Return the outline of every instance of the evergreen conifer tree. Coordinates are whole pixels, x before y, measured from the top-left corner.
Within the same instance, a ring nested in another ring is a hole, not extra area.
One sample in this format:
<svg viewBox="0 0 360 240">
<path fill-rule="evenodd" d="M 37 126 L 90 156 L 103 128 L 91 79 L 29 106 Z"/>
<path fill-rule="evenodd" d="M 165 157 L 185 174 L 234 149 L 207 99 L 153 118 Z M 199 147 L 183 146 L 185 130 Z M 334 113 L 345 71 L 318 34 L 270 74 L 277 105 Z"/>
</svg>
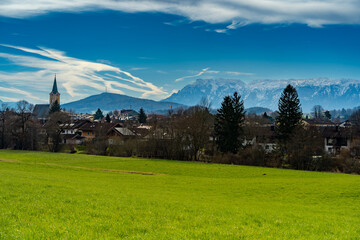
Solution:
<svg viewBox="0 0 360 240">
<path fill-rule="evenodd" d="M 49 112 L 49 114 L 56 113 L 54 112 L 59 112 L 61 110 L 60 107 L 60 106 L 57 100 L 51 105 Z"/>
<path fill-rule="evenodd" d="M 106 117 L 106 122 L 109 123 L 111 122 L 111 119 L 109 114 L 107 114 Z"/>
<path fill-rule="evenodd" d="M 240 95 L 236 91 L 233 96 L 226 96 L 223 101 L 221 107 L 216 114 L 214 130 L 215 130 L 216 143 L 220 151 L 224 153 L 230 152 L 233 153 L 237 153 L 242 143 L 243 127 L 242 125 L 244 120 L 245 114 L 243 102 Z"/>
<path fill-rule="evenodd" d="M 102 111 L 101 111 L 99 107 L 98 109 L 95 113 L 94 116 L 94 120 L 100 120 L 104 118 Z"/>
<path fill-rule="evenodd" d="M 140 108 L 138 119 L 139 123 L 143 123 L 142 124 L 146 123 L 147 117 L 144 110 L 142 109 L 144 108 Z"/>
<path fill-rule="evenodd" d="M 325 117 L 329 120 L 331 120 L 332 117 L 329 111 L 325 111 Z"/>
<path fill-rule="evenodd" d="M 279 107 L 279 114 L 276 119 L 277 127 L 277 132 L 280 138 L 283 143 L 289 139 L 295 128 L 301 124 L 302 112 L 299 98 L 297 92 L 295 88 L 289 84 L 284 90 L 279 100 L 278 109 Z"/>
</svg>

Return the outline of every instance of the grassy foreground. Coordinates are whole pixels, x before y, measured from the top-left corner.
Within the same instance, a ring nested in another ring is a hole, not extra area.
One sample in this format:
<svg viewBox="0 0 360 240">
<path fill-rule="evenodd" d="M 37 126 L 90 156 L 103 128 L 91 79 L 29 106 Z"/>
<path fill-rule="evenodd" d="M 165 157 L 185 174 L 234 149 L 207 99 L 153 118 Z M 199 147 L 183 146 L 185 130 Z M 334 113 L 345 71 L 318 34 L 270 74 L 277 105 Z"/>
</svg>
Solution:
<svg viewBox="0 0 360 240">
<path fill-rule="evenodd" d="M 329 173 L 323 173 L 241 166 L 235 166 L 174 161 L 108 157 L 84 155 L 18 151 L 0 151 L 0 239 L 360 239 L 360 176 Z"/>
</svg>

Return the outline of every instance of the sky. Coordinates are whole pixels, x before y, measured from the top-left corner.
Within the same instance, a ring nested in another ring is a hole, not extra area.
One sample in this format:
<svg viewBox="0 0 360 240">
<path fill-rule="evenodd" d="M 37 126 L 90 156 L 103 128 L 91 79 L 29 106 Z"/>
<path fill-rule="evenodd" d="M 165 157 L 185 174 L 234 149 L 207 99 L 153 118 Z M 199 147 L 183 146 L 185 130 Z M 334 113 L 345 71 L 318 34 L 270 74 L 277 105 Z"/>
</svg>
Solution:
<svg viewBox="0 0 360 240">
<path fill-rule="evenodd" d="M 62 104 L 107 91 L 137 97 L 158 100 L 163 99 L 199 78 L 241 79 L 250 85 L 253 80 L 261 79 L 276 80 L 276 79 L 341 78 L 360 79 L 360 2 L 356 0 L 261 0 L 254 1 L 242 0 L 140 0 L 136 1 L 108 0 L 97 1 L 93 0 L 5 0 L 0 2 L 0 101 L 12 102 L 24 99 L 32 103 L 47 103 L 55 74 L 56 74 Z"/>
</svg>

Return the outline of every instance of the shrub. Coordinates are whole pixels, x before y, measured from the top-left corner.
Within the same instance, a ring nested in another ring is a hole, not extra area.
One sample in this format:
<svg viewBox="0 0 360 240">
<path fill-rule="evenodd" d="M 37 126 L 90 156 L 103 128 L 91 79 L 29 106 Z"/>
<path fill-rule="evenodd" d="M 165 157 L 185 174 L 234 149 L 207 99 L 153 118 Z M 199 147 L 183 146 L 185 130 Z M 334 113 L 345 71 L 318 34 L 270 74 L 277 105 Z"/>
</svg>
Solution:
<svg viewBox="0 0 360 240">
<path fill-rule="evenodd" d="M 210 161 L 214 163 L 227 164 L 241 164 L 241 160 L 239 155 L 238 154 L 228 153 L 220 154 L 222 153 L 216 153 L 212 159 L 212 161 Z"/>
<path fill-rule="evenodd" d="M 339 171 L 345 173 L 360 174 L 360 159 L 358 158 L 352 157 L 350 151 L 345 149 L 343 149 L 338 156 L 334 158 L 334 162 L 333 167 L 334 170 Z"/>
</svg>

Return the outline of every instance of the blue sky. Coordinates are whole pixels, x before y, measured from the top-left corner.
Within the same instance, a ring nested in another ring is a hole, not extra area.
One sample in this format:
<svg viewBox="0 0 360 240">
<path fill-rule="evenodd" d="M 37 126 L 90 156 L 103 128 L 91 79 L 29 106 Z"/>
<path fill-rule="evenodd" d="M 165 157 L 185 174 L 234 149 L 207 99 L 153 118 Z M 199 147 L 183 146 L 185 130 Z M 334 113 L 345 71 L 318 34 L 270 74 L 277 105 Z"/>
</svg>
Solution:
<svg viewBox="0 0 360 240">
<path fill-rule="evenodd" d="M 9 101 L 25 99 L 33 103 L 47 103 L 54 73 L 56 73 L 63 103 L 106 91 L 159 100 L 199 78 L 222 78 L 241 79 L 248 83 L 256 79 L 299 79 L 323 77 L 360 79 L 360 4 L 350 0 L 346 1 L 330 0 L 309 1 L 261 0 L 251 3 L 241 0 L 199 0 L 196 4 L 192 1 L 163 0 L 133 1 L 123 1 L 105 0 L 101 3 L 91 0 L 62 1 L 51 3 L 38 0 L 28 1 L 10 0 L 0 4 L 0 100 Z"/>
</svg>

